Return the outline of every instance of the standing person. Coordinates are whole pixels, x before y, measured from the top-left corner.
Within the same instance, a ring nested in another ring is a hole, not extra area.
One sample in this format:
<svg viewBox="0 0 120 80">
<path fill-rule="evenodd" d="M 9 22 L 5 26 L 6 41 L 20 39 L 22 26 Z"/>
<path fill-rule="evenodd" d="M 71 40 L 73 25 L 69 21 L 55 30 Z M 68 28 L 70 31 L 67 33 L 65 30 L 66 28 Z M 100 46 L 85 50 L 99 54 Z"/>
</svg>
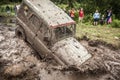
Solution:
<svg viewBox="0 0 120 80">
<path fill-rule="evenodd" d="M 73 7 L 72 10 L 70 12 L 70 16 L 74 21 L 75 15 L 75 11 Z"/>
<path fill-rule="evenodd" d="M 105 17 L 106 16 L 102 15 L 100 20 L 100 24 L 103 25 L 105 22 Z"/>
<path fill-rule="evenodd" d="M 14 6 L 15 16 L 17 15 L 17 6 L 16 5 Z"/>
<path fill-rule="evenodd" d="M 105 15 L 105 21 L 107 24 L 107 18 L 109 11 L 110 10 L 106 10 Z"/>
<path fill-rule="evenodd" d="M 79 11 L 79 20 L 81 23 L 84 17 L 84 12 L 82 7 Z"/>
<path fill-rule="evenodd" d="M 97 9 L 96 11 L 93 15 L 94 23 L 94 25 L 98 25 L 98 22 L 100 18 L 100 14 Z"/>
<path fill-rule="evenodd" d="M 6 9 L 6 11 L 9 17 L 10 13 L 10 8 L 7 4 Z"/>
<path fill-rule="evenodd" d="M 109 10 L 108 14 L 107 15 L 107 24 L 110 24 L 112 21 L 112 17 L 111 19 L 112 14 L 112 10 Z"/>
</svg>

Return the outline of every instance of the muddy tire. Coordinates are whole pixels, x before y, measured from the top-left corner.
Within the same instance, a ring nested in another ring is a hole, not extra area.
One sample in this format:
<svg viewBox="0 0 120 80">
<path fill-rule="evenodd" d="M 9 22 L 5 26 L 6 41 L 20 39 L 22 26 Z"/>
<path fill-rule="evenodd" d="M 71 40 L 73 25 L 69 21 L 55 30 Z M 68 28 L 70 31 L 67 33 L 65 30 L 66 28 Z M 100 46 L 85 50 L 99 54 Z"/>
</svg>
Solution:
<svg viewBox="0 0 120 80">
<path fill-rule="evenodd" d="M 18 26 L 15 30 L 15 33 L 17 37 L 25 41 L 26 41 L 26 38 L 24 29 L 22 27 Z"/>
</svg>

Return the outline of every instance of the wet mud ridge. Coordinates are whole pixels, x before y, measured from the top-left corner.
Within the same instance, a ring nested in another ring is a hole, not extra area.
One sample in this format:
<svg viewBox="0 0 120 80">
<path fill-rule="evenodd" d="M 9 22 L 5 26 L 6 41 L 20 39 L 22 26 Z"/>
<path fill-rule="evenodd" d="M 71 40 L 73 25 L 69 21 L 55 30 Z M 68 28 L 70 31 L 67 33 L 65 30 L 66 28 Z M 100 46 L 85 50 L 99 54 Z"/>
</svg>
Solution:
<svg viewBox="0 0 120 80">
<path fill-rule="evenodd" d="M 79 69 L 69 68 L 64 68 L 60 66 L 56 65 L 54 65 L 52 61 L 48 60 L 42 60 L 36 55 L 35 51 L 28 46 L 25 42 L 19 39 L 15 36 L 15 27 L 11 27 L 3 25 L 1 25 L 0 28 L 0 80 L 120 80 L 120 49 L 114 50 L 110 49 L 110 48 L 99 43 L 99 44 L 95 41 L 86 41 L 84 40 L 80 41 L 81 44 L 86 47 L 86 48 L 93 56 L 92 58 L 83 64 L 81 66 Z"/>
</svg>

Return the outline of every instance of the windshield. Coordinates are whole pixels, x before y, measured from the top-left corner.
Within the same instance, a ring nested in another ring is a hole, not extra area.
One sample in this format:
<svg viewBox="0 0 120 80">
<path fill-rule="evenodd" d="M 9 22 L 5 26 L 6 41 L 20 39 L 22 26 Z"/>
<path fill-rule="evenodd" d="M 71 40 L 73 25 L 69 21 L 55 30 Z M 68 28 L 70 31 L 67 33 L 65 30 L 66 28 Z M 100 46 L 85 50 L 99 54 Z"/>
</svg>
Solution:
<svg viewBox="0 0 120 80">
<path fill-rule="evenodd" d="M 66 26 L 58 27 L 55 29 L 55 33 L 56 39 L 59 39 L 67 37 L 72 36 L 75 34 L 75 26 L 76 28 L 75 24 L 73 25 Z"/>
</svg>

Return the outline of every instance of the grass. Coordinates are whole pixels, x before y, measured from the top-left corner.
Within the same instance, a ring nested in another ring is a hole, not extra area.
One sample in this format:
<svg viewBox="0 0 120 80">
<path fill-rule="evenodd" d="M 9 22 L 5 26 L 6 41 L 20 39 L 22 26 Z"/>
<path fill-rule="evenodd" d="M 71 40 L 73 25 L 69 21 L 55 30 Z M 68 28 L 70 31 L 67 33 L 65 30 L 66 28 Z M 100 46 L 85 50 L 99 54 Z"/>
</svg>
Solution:
<svg viewBox="0 0 120 80">
<path fill-rule="evenodd" d="M 104 41 L 111 44 L 119 46 L 120 44 L 120 28 L 112 28 L 111 25 L 106 25 L 100 26 L 102 25 L 95 26 L 88 24 L 89 25 L 85 24 L 77 24 L 77 28 L 75 29 L 77 29 L 76 33 L 76 37 L 78 37 L 82 38 L 83 36 L 87 36 L 89 39 L 94 40 L 99 40 Z"/>
</svg>

